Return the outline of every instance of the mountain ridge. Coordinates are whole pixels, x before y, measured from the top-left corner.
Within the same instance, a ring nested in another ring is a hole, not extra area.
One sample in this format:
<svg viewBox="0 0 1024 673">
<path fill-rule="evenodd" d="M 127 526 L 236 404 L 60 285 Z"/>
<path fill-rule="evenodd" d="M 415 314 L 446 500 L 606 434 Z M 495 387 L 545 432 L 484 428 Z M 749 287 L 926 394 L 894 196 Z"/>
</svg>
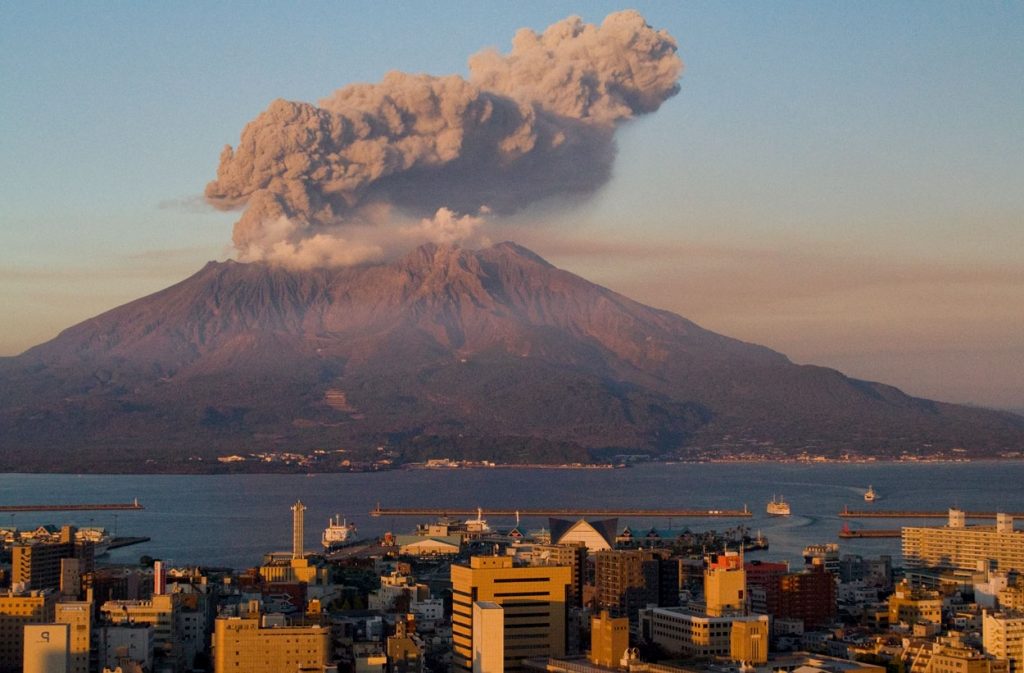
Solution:
<svg viewBox="0 0 1024 673">
<path fill-rule="evenodd" d="M 452 246 L 425 245 L 392 262 L 298 272 L 260 263 L 210 262 L 185 280 L 70 327 L 51 340 L 0 362 L 0 467 L 42 469 L 58 464 L 78 469 L 221 469 L 214 459 L 223 453 L 344 449 L 353 456 L 372 458 L 379 447 L 396 462 L 432 457 L 470 457 L 512 462 L 586 462 L 622 452 L 681 457 L 761 451 L 769 458 L 800 453 L 882 455 L 964 449 L 977 456 L 997 456 L 1024 447 L 1024 417 L 910 397 L 892 386 L 853 379 L 829 368 L 794 364 L 779 352 L 711 332 L 681 316 L 641 304 L 556 267 L 523 246 L 506 242 L 474 251 Z"/>
</svg>

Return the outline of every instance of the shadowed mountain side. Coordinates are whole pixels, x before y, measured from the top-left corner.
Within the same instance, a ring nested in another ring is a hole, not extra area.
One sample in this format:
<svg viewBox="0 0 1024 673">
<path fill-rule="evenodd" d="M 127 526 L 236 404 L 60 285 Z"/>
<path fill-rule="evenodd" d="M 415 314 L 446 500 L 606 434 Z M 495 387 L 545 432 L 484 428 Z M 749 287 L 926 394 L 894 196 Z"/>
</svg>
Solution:
<svg viewBox="0 0 1024 673">
<path fill-rule="evenodd" d="M 1014 415 L 911 398 L 893 387 L 851 379 L 831 369 L 795 365 L 776 352 L 709 332 L 675 314 L 650 308 L 556 268 L 519 245 L 504 243 L 478 251 L 427 245 L 392 263 L 296 272 L 262 264 L 211 263 L 185 281 L 71 327 L 51 341 L 0 362 L 0 469 L 151 470 L 213 469 L 211 458 L 229 453 L 347 448 L 354 459 L 369 456 L 385 445 L 400 460 L 461 456 L 510 462 L 579 461 L 618 453 L 691 454 L 698 451 L 796 453 L 807 447 L 823 453 L 927 453 L 961 446 L 977 457 L 1024 447 L 1024 419 Z"/>
</svg>

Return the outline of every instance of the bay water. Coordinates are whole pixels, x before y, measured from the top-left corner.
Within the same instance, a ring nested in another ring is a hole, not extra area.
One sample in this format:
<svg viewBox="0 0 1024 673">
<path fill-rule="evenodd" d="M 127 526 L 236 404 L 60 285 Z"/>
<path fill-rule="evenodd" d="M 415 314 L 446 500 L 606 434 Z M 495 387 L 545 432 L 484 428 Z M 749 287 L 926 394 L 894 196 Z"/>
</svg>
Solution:
<svg viewBox="0 0 1024 673">
<path fill-rule="evenodd" d="M 770 548 L 751 557 L 798 561 L 805 545 L 837 541 L 842 509 L 945 510 L 953 505 L 968 510 L 1024 512 L 1024 462 L 980 462 L 948 463 L 753 463 L 641 464 L 624 469 L 505 468 L 396 470 L 387 472 L 302 475 L 68 475 L 0 474 L 0 504 L 130 502 L 137 497 L 145 510 L 113 512 L 31 512 L 0 515 L 0 527 L 31 528 L 43 523 L 103 526 L 120 536 L 149 536 L 152 541 L 112 551 L 111 562 L 132 562 L 145 554 L 179 566 L 196 564 L 242 568 L 257 565 L 265 552 L 291 548 L 291 506 L 297 499 L 306 504 L 305 535 L 307 550 L 319 549 L 320 532 L 337 512 L 358 525 L 358 538 L 411 531 L 421 520 L 404 517 L 369 517 L 374 506 L 391 507 L 535 509 L 541 508 L 660 509 L 739 509 L 748 506 L 755 516 L 748 519 L 662 519 L 620 518 L 618 526 L 644 533 L 650 528 L 723 531 L 741 524 L 768 537 Z M 899 561 L 899 538 L 839 540 L 841 552 L 873 556 L 891 554 Z M 878 520 L 851 521 L 853 528 L 897 528 L 903 525 L 941 525 L 944 520 Z M 792 517 L 770 517 L 764 506 L 775 495 L 791 504 Z M 547 518 L 523 519 L 522 528 L 535 529 L 547 526 Z M 488 517 L 492 527 L 513 526 L 512 518 Z M 870 484 L 879 496 L 875 503 L 864 503 L 863 494 Z"/>
</svg>

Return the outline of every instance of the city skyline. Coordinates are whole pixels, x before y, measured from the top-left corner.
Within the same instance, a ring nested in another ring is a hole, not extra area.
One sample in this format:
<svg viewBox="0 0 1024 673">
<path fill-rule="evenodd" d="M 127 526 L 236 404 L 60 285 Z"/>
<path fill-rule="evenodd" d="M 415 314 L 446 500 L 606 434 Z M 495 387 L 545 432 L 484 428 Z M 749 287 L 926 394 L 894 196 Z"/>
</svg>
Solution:
<svg viewBox="0 0 1024 673">
<path fill-rule="evenodd" d="M 712 330 L 777 349 L 798 362 L 832 366 L 849 375 L 892 383 L 917 396 L 1024 409 L 1022 217 L 1024 165 L 1024 97 L 1018 85 L 1024 62 L 1016 43 L 1024 26 L 1024 9 L 1017 5 L 976 7 L 953 4 L 727 6 L 702 4 L 636 6 L 651 26 L 675 37 L 685 66 L 679 90 L 658 112 L 625 125 L 617 135 L 618 155 L 611 180 L 594 196 L 571 203 L 544 202 L 493 225 L 490 237 L 521 242 L 560 266 L 646 303 L 679 313 Z M 92 315 L 178 282 L 209 260 L 230 257 L 231 224 L 239 214 L 215 212 L 200 199 L 224 144 L 236 145 L 243 126 L 277 98 L 314 102 L 353 82 L 378 82 L 388 70 L 465 75 L 467 57 L 489 46 L 506 53 L 517 28 L 539 30 L 574 13 L 595 24 L 622 5 L 557 3 L 506 9 L 458 3 L 435 8 L 412 6 L 282 8 L 241 16 L 230 7 L 10 6 L 0 35 L 10 47 L 3 56 L 1 195 L 5 204 L 0 281 L 9 326 L 0 339 L 0 354 L 13 355 Z"/>
</svg>

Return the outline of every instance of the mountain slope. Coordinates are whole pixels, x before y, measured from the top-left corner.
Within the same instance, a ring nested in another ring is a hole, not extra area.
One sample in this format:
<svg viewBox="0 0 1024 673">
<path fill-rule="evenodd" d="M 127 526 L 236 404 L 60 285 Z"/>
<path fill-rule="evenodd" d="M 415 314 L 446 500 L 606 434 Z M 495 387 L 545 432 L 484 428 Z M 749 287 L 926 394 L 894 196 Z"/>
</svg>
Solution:
<svg viewBox="0 0 1024 673">
<path fill-rule="evenodd" d="M 344 448 L 357 458 L 384 446 L 400 460 L 461 454 L 512 462 L 582 460 L 606 454 L 749 450 L 784 451 L 926 452 L 962 446 L 981 456 L 1024 446 L 1024 419 L 1017 416 L 912 398 L 891 387 L 848 378 L 831 369 L 795 365 L 775 351 L 712 333 L 677 315 L 650 308 L 556 268 L 523 247 L 504 243 L 479 251 L 427 245 L 392 263 L 297 272 L 260 264 L 211 263 L 185 281 L 71 327 L 51 341 L 0 362 L 0 459 L 5 469 L 206 469 L 211 458 L 226 453 Z"/>
</svg>

